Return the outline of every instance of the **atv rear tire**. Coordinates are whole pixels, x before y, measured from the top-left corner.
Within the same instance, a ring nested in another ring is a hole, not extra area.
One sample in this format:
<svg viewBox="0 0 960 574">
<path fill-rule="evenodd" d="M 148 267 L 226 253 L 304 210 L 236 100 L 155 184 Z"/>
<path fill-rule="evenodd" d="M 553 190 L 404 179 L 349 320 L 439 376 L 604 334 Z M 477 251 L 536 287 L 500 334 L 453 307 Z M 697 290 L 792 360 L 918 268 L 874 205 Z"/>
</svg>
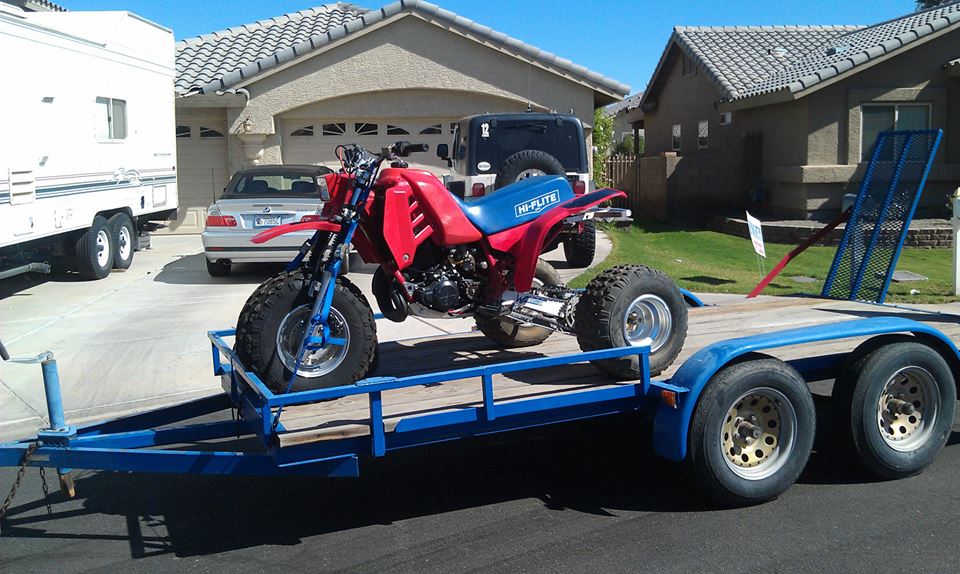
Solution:
<svg viewBox="0 0 960 574">
<path fill-rule="evenodd" d="M 352 384 L 366 375 L 374 361 L 377 346 L 376 327 L 372 310 L 361 291 L 345 277 L 339 277 L 336 282 L 329 322 L 332 336 L 346 339 L 346 345 L 332 345 L 308 354 L 291 383 L 303 331 L 309 323 L 311 307 L 305 292 L 303 272 L 282 273 L 270 279 L 256 291 L 247 302 L 238 319 L 236 348 L 241 361 L 256 373 L 271 390 L 278 392 L 292 392 L 333 387 Z"/>
<path fill-rule="evenodd" d="M 594 221 L 584 221 L 579 233 L 566 238 L 563 243 L 565 259 L 570 266 L 576 268 L 585 268 L 590 266 L 594 259 L 596 248 L 596 230 Z"/>
<path fill-rule="evenodd" d="M 552 331 L 546 328 L 528 324 L 521 324 L 511 321 L 479 316 L 474 317 L 479 330 L 488 338 L 503 347 L 516 348 L 538 345 L 544 341 L 551 335 Z M 534 279 L 534 286 L 541 285 L 562 285 L 559 276 L 554 268 L 547 262 L 542 259 L 538 259 Z"/>
<path fill-rule="evenodd" d="M 524 150 L 513 154 L 506 159 L 498 171 L 495 180 L 495 188 L 499 189 L 520 180 L 539 175 L 565 175 L 564 167 L 556 158 L 545 152 L 538 150 Z"/>
<path fill-rule="evenodd" d="M 651 375 L 656 375 L 668 368 L 683 347 L 687 329 L 687 307 L 677 286 L 663 272 L 641 265 L 619 265 L 605 271 L 591 281 L 576 306 L 575 327 L 580 348 L 587 351 L 629 346 L 650 345 L 649 367 Z M 631 356 L 624 358 L 592 361 L 597 368 L 619 378 L 633 380 L 641 377 L 639 357 Z"/>
</svg>

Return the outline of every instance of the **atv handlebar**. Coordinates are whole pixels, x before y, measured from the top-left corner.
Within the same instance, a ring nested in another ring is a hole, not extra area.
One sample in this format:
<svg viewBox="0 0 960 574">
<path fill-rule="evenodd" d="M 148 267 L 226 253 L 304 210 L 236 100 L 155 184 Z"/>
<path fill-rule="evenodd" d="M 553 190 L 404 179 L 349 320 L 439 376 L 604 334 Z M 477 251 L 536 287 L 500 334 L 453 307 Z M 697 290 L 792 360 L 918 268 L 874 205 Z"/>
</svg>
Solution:
<svg viewBox="0 0 960 574">
<path fill-rule="evenodd" d="M 405 157 L 412 153 L 426 152 L 429 151 L 429 144 L 423 143 L 417 144 L 406 141 L 400 141 L 393 145 L 395 152 L 398 156 Z"/>
</svg>

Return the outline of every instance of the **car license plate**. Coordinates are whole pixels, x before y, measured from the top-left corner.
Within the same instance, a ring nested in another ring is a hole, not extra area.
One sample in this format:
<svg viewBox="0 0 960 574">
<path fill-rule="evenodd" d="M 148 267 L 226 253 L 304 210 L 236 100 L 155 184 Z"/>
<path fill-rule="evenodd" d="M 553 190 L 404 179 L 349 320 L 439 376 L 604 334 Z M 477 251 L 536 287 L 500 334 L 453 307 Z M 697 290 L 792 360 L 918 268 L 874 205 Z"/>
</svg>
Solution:
<svg viewBox="0 0 960 574">
<path fill-rule="evenodd" d="M 255 217 L 255 227 L 272 227 L 280 225 L 281 221 L 281 216 L 263 216 L 261 217 Z"/>
</svg>

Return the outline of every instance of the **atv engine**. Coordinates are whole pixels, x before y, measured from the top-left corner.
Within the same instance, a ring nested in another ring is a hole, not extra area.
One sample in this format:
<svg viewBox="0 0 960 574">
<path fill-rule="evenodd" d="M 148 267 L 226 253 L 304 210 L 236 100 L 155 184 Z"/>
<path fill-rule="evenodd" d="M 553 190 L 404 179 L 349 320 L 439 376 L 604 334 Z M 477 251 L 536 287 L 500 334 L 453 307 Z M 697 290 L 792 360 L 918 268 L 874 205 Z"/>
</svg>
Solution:
<svg viewBox="0 0 960 574">
<path fill-rule="evenodd" d="M 429 266 L 426 270 L 418 273 L 414 271 L 406 272 L 414 286 L 413 296 L 415 301 L 426 308 L 443 313 L 454 312 L 469 305 L 476 296 L 479 286 L 477 255 L 476 250 L 460 246 L 446 250 L 446 258 Z"/>
<path fill-rule="evenodd" d="M 432 317 L 457 315 L 469 310 L 476 300 L 481 287 L 480 277 L 487 264 L 476 249 L 459 246 L 440 251 L 426 249 L 419 251 L 412 265 L 403 271 L 407 293 L 412 296 L 413 302 L 408 303 L 398 283 L 387 278 L 380 269 L 374 276 L 373 289 L 384 316 L 393 321 L 403 321 L 408 314 Z"/>
</svg>

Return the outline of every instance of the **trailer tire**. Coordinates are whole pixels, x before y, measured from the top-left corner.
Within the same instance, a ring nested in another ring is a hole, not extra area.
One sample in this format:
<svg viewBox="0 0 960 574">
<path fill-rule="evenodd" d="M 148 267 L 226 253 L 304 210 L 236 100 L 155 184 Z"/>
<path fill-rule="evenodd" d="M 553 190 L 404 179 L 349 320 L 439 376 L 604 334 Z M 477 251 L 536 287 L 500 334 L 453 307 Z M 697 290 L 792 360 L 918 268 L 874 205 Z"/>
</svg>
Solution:
<svg viewBox="0 0 960 574">
<path fill-rule="evenodd" d="M 650 340 L 649 370 L 655 376 L 670 366 L 682 348 L 687 333 L 687 306 L 677 286 L 662 272 L 643 265 L 619 265 L 606 270 L 590 281 L 577 303 L 575 315 L 575 329 L 581 350 L 587 351 L 645 344 Z M 601 370 L 618 378 L 633 380 L 641 377 L 640 360 L 636 355 L 617 359 L 596 360 L 592 363 Z"/>
<path fill-rule="evenodd" d="M 952 371 L 942 355 L 929 346 L 917 341 L 902 340 L 883 345 L 867 353 L 845 368 L 837 378 L 835 395 L 841 415 L 845 415 L 848 426 L 843 436 L 847 446 L 866 470 L 875 476 L 884 479 L 896 479 L 916 475 L 933 462 L 944 446 L 950 434 L 955 412 L 956 386 Z"/>
<path fill-rule="evenodd" d="M 256 373 L 267 386 L 276 392 L 293 392 L 353 384 L 365 376 L 374 362 L 377 347 L 376 328 L 372 310 L 361 291 L 345 277 L 338 277 L 334 288 L 331 321 L 332 335 L 347 339 L 345 346 L 332 345 L 315 353 L 318 363 L 314 365 L 302 365 L 291 386 L 290 382 L 304 326 L 309 320 L 310 306 L 304 287 L 304 277 L 301 271 L 285 272 L 267 281 L 257 298 L 245 306 L 240 316 L 244 323 L 242 330 L 243 337 L 237 339 L 238 354 L 243 362 Z"/>
<path fill-rule="evenodd" d="M 486 337 L 504 348 L 520 348 L 538 345 L 547 339 L 552 333 L 549 329 L 535 325 L 521 324 L 511 321 L 476 315 L 475 320 L 478 328 Z M 557 286 L 562 284 L 559 276 L 555 269 L 549 263 L 542 259 L 538 259 L 534 277 L 534 284 Z"/>
<path fill-rule="evenodd" d="M 93 220 L 92 226 L 82 233 L 77 240 L 75 246 L 76 260 L 80 274 L 84 279 L 95 280 L 106 278 L 113 266 L 114 251 L 112 247 L 112 234 L 107 220 L 103 217 L 98 215 Z"/>
<path fill-rule="evenodd" d="M 526 178 L 541 175 L 565 175 L 563 165 L 553 156 L 543 151 L 537 150 L 524 150 L 515 153 L 506 158 L 497 173 L 494 186 L 498 189 Z"/>
<path fill-rule="evenodd" d="M 563 241 L 565 259 L 570 266 L 576 268 L 584 268 L 589 267 L 595 257 L 596 249 L 596 229 L 594 221 L 584 221 L 579 233 L 573 234 Z"/>
<path fill-rule="evenodd" d="M 806 465 L 813 445 L 816 423 L 816 414 L 812 396 L 802 376 L 789 365 L 775 358 L 759 356 L 723 368 L 712 377 L 698 401 L 691 422 L 685 470 L 695 485 L 716 502 L 731 507 L 754 505 L 776 498 L 794 484 Z"/>
<path fill-rule="evenodd" d="M 112 216 L 108 222 L 114 246 L 114 250 L 113 267 L 117 269 L 127 269 L 131 266 L 136 248 L 137 236 L 136 230 L 132 220 L 126 213 L 120 212 Z"/>
</svg>

